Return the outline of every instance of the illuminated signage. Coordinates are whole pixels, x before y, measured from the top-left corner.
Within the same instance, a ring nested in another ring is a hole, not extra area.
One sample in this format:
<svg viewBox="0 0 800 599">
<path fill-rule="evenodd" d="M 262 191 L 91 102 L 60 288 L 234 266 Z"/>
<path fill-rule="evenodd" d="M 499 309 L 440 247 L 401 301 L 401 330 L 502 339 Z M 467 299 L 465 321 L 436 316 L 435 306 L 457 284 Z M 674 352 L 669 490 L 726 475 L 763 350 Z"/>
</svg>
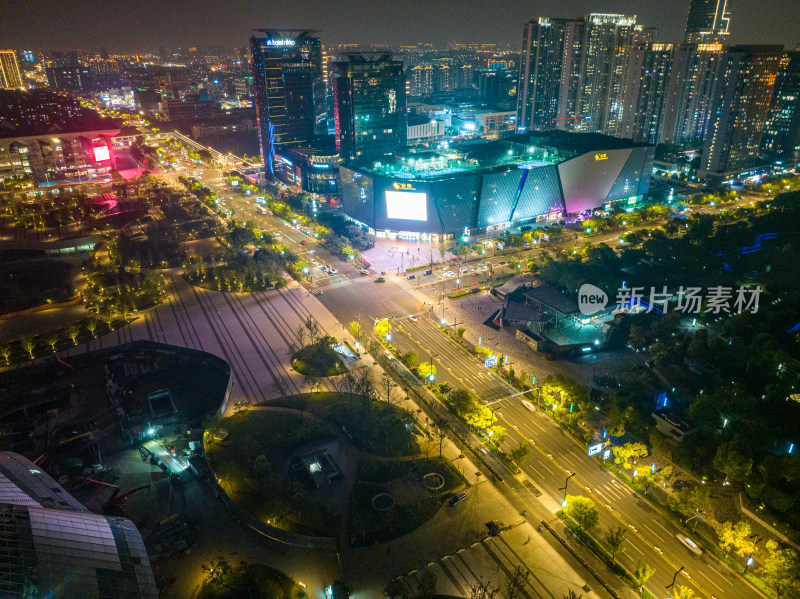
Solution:
<svg viewBox="0 0 800 599">
<path fill-rule="evenodd" d="M 607 153 L 599 153 L 594 155 L 594 157 L 596 161 L 600 161 L 607 160 L 608 158 Z"/>
<path fill-rule="evenodd" d="M 329 164 L 317 163 L 312 163 L 312 167 L 316 168 L 325 169 L 330 168 L 330 166 Z"/>
<path fill-rule="evenodd" d="M 387 213 L 387 218 L 391 219 L 406 220 L 427 221 L 427 194 L 418 192 L 412 193 L 386 190 L 385 194 Z"/>
<path fill-rule="evenodd" d="M 268 39 L 264 42 L 266 46 L 281 47 L 288 47 L 295 46 L 295 40 L 291 39 Z"/>
<path fill-rule="evenodd" d="M 108 161 L 110 158 L 109 148 L 104 145 L 93 147 L 94 157 L 96 162 Z"/>
<path fill-rule="evenodd" d="M 588 455 L 591 456 L 600 453 L 602 449 L 602 443 L 599 443 L 588 447 Z"/>
<path fill-rule="evenodd" d="M 412 184 L 408 183 L 393 182 L 393 188 L 400 191 L 415 191 L 415 189 Z"/>
</svg>

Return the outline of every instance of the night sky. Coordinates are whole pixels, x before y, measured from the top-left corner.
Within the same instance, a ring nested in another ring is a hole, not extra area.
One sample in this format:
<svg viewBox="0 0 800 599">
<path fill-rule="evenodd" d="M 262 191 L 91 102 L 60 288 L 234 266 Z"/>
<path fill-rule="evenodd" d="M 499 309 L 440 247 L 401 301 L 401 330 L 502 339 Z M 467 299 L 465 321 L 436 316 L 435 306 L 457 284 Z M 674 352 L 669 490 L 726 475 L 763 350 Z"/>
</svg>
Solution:
<svg viewBox="0 0 800 599">
<path fill-rule="evenodd" d="M 245 45 L 254 28 L 281 27 L 319 29 L 325 44 L 357 42 L 394 45 L 427 42 L 442 44 L 452 41 L 497 42 L 520 46 L 523 23 L 531 16 L 573 16 L 589 12 L 637 14 L 639 23 L 659 26 L 662 41 L 681 42 L 690 0 L 459 0 L 415 0 L 371 1 L 341 0 L 233 0 L 227 1 L 193 0 L 108 0 L 99 1 L 58 0 L 0 0 L 0 47 L 26 50 L 79 49 L 106 47 L 110 51 L 149 51 L 161 46 L 171 47 L 205 45 L 233 46 Z M 732 14 L 731 43 L 783 44 L 792 50 L 800 41 L 800 0 L 728 0 Z"/>
</svg>

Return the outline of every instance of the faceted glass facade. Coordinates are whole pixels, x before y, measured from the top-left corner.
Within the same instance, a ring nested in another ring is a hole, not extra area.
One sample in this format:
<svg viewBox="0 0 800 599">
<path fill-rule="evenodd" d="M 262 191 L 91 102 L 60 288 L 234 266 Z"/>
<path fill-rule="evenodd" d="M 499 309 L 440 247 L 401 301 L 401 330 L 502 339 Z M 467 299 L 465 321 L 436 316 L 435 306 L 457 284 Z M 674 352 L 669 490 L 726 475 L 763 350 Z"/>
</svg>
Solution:
<svg viewBox="0 0 800 599">
<path fill-rule="evenodd" d="M 341 199 L 345 214 L 376 231 L 446 235 L 457 235 L 536 219 L 552 212 L 576 213 L 598 208 L 606 202 L 647 194 L 654 151 L 653 146 L 638 145 L 605 136 L 556 132 L 556 134 L 521 136 L 503 140 L 497 145 L 488 144 L 480 152 L 457 159 L 433 152 L 414 154 L 413 166 L 408 156 L 398 156 L 395 162 L 350 163 L 340 167 Z M 559 164 L 548 164 L 543 160 L 530 159 L 539 147 L 540 151 L 548 148 L 547 156 Z M 602 147 L 618 149 L 594 150 Z"/>
<path fill-rule="evenodd" d="M 51 478 L 22 456 L 0 451 L 0 597 L 78 597 L 90 599 L 122 599 L 157 598 L 158 594 L 143 541 L 136 527 L 127 519 L 99 515 L 87 511 Z"/>
</svg>

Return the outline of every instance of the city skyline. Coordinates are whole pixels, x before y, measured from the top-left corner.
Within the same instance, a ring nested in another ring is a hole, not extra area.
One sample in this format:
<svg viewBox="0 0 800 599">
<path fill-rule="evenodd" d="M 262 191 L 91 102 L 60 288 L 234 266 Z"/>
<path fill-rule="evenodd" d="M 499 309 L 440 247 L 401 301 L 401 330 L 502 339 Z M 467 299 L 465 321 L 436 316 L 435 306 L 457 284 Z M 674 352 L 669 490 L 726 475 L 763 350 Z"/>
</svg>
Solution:
<svg viewBox="0 0 800 599">
<path fill-rule="evenodd" d="M 104 46 L 116 52 L 149 51 L 164 45 L 176 46 L 197 45 L 235 46 L 245 45 L 253 30 L 263 26 L 320 28 L 324 44 L 354 43 L 397 45 L 428 42 L 441 47 L 451 42 L 473 42 L 509 44 L 513 50 L 518 46 L 522 25 L 533 16 L 572 17 L 591 12 L 636 15 L 639 23 L 659 28 L 659 42 L 681 42 L 688 15 L 689 0 L 670 0 L 654 3 L 637 0 L 570 0 L 558 3 L 539 0 L 532 2 L 506 1 L 502 11 L 492 10 L 492 20 L 479 18 L 490 8 L 486 0 L 467 0 L 444 10 L 431 11 L 430 6 L 417 0 L 400 0 L 374 11 L 368 2 L 349 0 L 333 4 L 313 1 L 300 4 L 285 3 L 277 10 L 267 11 L 261 3 L 250 1 L 240 2 L 238 11 L 219 10 L 214 3 L 177 1 L 172 3 L 121 5 L 68 0 L 57 5 L 12 5 L 4 8 L 5 18 L 0 26 L 0 38 L 5 46 L 46 51 L 63 48 L 97 49 Z M 731 14 L 730 44 L 781 44 L 792 50 L 800 41 L 792 15 L 792 3 L 779 0 L 766 0 L 757 4 L 743 0 L 729 0 L 728 9 Z M 18 27 L 20 22 L 37 24 L 36 28 Z M 92 20 L 86 20 L 87 9 L 93 14 Z M 427 13 L 429 18 L 417 18 Z"/>
</svg>

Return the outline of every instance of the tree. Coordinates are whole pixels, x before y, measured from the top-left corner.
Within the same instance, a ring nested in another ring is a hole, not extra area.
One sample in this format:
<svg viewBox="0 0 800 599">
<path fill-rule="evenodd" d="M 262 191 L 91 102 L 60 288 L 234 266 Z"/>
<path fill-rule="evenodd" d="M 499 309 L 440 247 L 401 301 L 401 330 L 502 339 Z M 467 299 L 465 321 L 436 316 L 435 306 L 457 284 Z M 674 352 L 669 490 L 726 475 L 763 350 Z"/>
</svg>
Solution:
<svg viewBox="0 0 800 599">
<path fill-rule="evenodd" d="M 635 478 L 635 482 L 642 486 L 645 493 L 647 493 L 650 487 L 656 480 L 655 475 L 649 469 L 638 473 L 638 474 Z"/>
<path fill-rule="evenodd" d="M 525 590 L 530 572 L 526 570 L 518 564 L 513 570 L 507 573 L 502 588 L 501 595 L 502 599 L 523 599 L 528 596 Z"/>
<path fill-rule="evenodd" d="M 387 403 L 391 404 L 393 390 L 398 386 L 393 380 L 391 375 L 387 372 L 383 371 L 381 375 L 381 387 L 385 389 L 386 399 Z"/>
<path fill-rule="evenodd" d="M 456 412 L 457 414 L 462 416 L 473 410 L 476 403 L 469 391 L 462 389 L 455 389 L 450 392 L 447 399 L 450 404 Z"/>
<path fill-rule="evenodd" d="M 439 456 L 441 459 L 443 452 L 443 443 L 446 438 L 449 427 L 447 420 L 442 417 L 435 417 L 431 427 L 434 439 L 438 440 L 439 446 Z"/>
<path fill-rule="evenodd" d="M 735 524 L 731 522 L 723 522 L 717 529 L 720 547 L 728 553 L 733 549 L 741 557 L 754 555 L 756 548 L 756 544 L 751 537 L 752 535 L 750 524 L 746 521 L 740 521 Z"/>
<path fill-rule="evenodd" d="M 626 549 L 624 543 L 627 530 L 621 527 L 611 529 L 607 532 L 606 539 L 612 559 L 612 566 L 615 564 L 615 558 L 617 553 L 624 553 Z"/>
<path fill-rule="evenodd" d="M 673 590 L 672 595 L 672 599 L 695 599 L 697 596 L 691 588 L 683 586 L 676 586 Z"/>
<path fill-rule="evenodd" d="M 392 329 L 392 327 L 388 319 L 382 319 L 377 322 L 374 328 L 375 336 L 381 337 L 385 337 L 389 334 Z"/>
<path fill-rule="evenodd" d="M 233 567 L 227 562 L 226 558 L 220 556 L 213 560 L 208 564 L 202 564 L 201 569 L 206 575 L 206 583 L 210 585 L 217 585 L 222 586 L 228 589 L 232 589 L 231 581 L 230 579 L 233 573 Z"/>
<path fill-rule="evenodd" d="M 682 491 L 671 494 L 668 498 L 668 504 L 670 508 L 686 518 L 689 518 L 707 510 L 710 503 L 710 492 L 707 487 L 700 485 L 689 491 Z"/>
<path fill-rule="evenodd" d="M 7 366 L 9 363 L 9 358 L 11 354 L 11 346 L 7 343 L 0 343 L 0 354 L 4 359 Z"/>
<path fill-rule="evenodd" d="M 530 453 L 530 448 L 527 442 L 523 440 L 519 444 L 518 446 L 513 449 L 509 453 L 509 457 L 519 466 L 521 466 L 524 460 Z"/>
<path fill-rule="evenodd" d="M 487 429 L 493 424 L 496 419 L 491 409 L 481 404 L 475 403 L 470 411 L 463 415 L 464 418 L 467 424 L 472 427 L 478 429 Z"/>
<path fill-rule="evenodd" d="M 406 586 L 402 580 L 398 578 L 391 581 L 384 587 L 384 594 L 387 599 L 409 599 L 408 591 Z"/>
<path fill-rule="evenodd" d="M 34 355 L 33 351 L 35 347 L 35 344 L 33 338 L 29 336 L 21 338 L 20 343 L 21 347 L 26 350 L 29 354 L 31 359 L 33 359 Z"/>
<path fill-rule="evenodd" d="M 361 331 L 361 325 L 356 321 L 352 321 L 349 325 L 349 330 L 351 334 L 356 340 L 360 339 Z"/>
<path fill-rule="evenodd" d="M 466 329 L 463 327 L 457 327 L 456 330 L 457 336 L 459 339 L 463 338 L 463 336 L 465 332 Z"/>
<path fill-rule="evenodd" d="M 643 586 L 652 576 L 655 572 L 655 569 L 645 563 L 646 564 L 637 563 L 637 566 L 633 574 L 634 577 L 639 586 L 639 592 L 641 593 Z"/>
<path fill-rule="evenodd" d="M 631 469 L 632 467 L 628 460 L 632 458 L 634 459 L 634 464 L 638 463 L 638 459 L 641 457 L 647 457 L 648 453 L 647 447 L 641 443 L 627 443 L 622 446 L 616 446 L 612 448 L 615 459 L 615 463 L 626 469 Z"/>
<path fill-rule="evenodd" d="M 52 331 L 54 332 L 49 333 L 46 340 L 52 351 L 55 352 L 55 347 L 60 339 L 59 335 L 56 331 Z"/>
<path fill-rule="evenodd" d="M 435 599 L 436 595 L 437 579 L 436 575 L 431 570 L 426 570 L 421 576 L 417 584 L 418 597 L 422 599 Z"/>
<path fill-rule="evenodd" d="M 665 467 L 661 470 L 659 474 L 665 488 L 669 481 L 673 478 L 674 474 L 674 467 L 670 465 Z"/>
<path fill-rule="evenodd" d="M 735 442 L 728 442 L 723 444 L 718 448 L 713 461 L 715 468 L 726 475 L 727 478 L 734 482 L 742 481 L 750 474 L 752 467 L 752 458 L 747 454 L 747 450 L 742 444 Z"/>
<path fill-rule="evenodd" d="M 579 496 L 567 495 L 566 500 L 567 504 L 565 510 L 566 514 L 575 521 L 582 530 L 588 532 L 597 526 L 599 519 L 599 514 L 594 502 L 590 498 Z"/>
<path fill-rule="evenodd" d="M 419 376 L 425 380 L 432 380 L 435 375 L 437 371 L 435 365 L 431 364 L 427 362 L 421 362 L 417 367 L 417 372 Z"/>
<path fill-rule="evenodd" d="M 416 367 L 418 360 L 418 354 L 412 350 L 405 353 L 401 358 L 402 363 L 409 369 Z"/>
<path fill-rule="evenodd" d="M 89 331 L 93 338 L 96 336 L 95 333 L 98 325 L 98 321 L 95 317 L 90 317 L 86 322 L 86 329 Z"/>
<path fill-rule="evenodd" d="M 797 554 L 794 550 L 780 546 L 775 540 L 769 540 L 766 544 L 767 553 L 761 570 L 762 580 L 775 590 L 776 597 L 780 598 L 786 596 L 790 597 L 800 593 L 800 565 Z"/>
<path fill-rule="evenodd" d="M 492 587 L 490 582 L 485 582 L 482 578 L 475 582 L 469 587 L 468 594 L 468 599 L 495 599 L 499 591 L 499 587 Z"/>
<path fill-rule="evenodd" d="M 580 599 L 584 596 L 582 595 L 578 595 L 575 591 L 571 590 L 568 591 L 568 592 L 563 595 L 563 599 Z"/>
</svg>

